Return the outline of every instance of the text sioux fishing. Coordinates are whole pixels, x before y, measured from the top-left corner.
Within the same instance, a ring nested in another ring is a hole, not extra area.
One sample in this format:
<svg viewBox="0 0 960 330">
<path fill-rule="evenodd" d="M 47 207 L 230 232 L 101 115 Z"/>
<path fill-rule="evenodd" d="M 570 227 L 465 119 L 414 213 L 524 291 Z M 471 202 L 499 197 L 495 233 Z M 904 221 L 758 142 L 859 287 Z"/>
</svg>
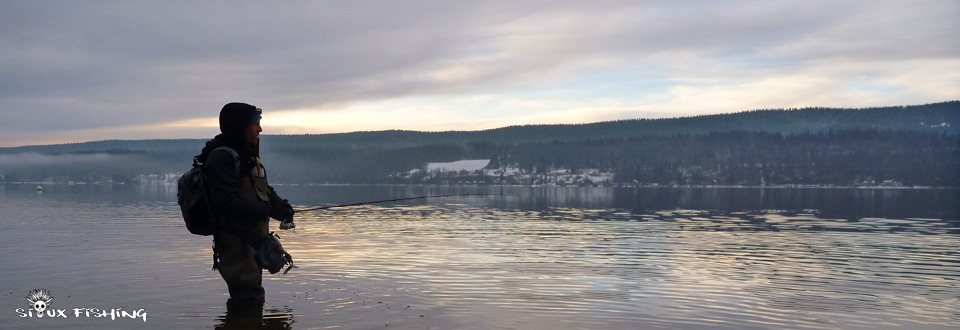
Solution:
<svg viewBox="0 0 960 330">
<path fill-rule="evenodd" d="M 33 309 L 18 308 L 16 311 L 21 318 L 34 317 L 41 318 L 45 317 L 52 318 L 68 318 L 68 315 L 72 315 L 77 318 L 83 317 L 104 318 L 109 317 L 112 321 L 118 318 L 130 318 L 132 319 L 141 318 L 145 323 L 147 319 L 147 314 L 144 309 L 140 309 L 127 311 L 119 309 L 78 308 L 72 308 L 73 313 L 67 315 L 67 309 L 48 309 L 44 311 L 35 313 Z"/>
</svg>

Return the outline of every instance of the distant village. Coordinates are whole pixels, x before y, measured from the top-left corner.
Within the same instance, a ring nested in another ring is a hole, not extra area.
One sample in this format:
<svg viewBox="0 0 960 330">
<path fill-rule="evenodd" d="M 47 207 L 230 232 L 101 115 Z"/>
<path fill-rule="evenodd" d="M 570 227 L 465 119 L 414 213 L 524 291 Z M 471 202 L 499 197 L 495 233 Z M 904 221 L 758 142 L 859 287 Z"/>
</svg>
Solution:
<svg viewBox="0 0 960 330">
<path fill-rule="evenodd" d="M 526 169 L 509 165 L 491 169 L 489 158 L 479 160 L 465 160 L 443 163 L 430 163 L 419 169 L 414 169 L 407 172 L 391 175 L 388 181 L 395 183 L 446 185 L 533 185 L 556 186 L 614 186 L 614 174 L 596 169 L 550 169 L 534 168 Z"/>
<path fill-rule="evenodd" d="M 380 184 L 445 185 L 475 185 L 479 186 L 496 185 L 596 187 L 632 187 L 687 186 L 673 182 L 666 184 L 635 182 L 614 182 L 614 173 L 598 169 L 524 168 L 514 165 L 508 165 L 495 168 L 488 168 L 492 160 L 486 159 L 477 160 L 463 160 L 452 162 L 441 162 L 429 163 L 420 168 L 389 175 Z M 46 178 L 41 181 L 22 182 L 6 180 L 0 173 L 0 183 L 27 184 L 106 185 L 138 184 L 143 185 L 176 185 L 181 173 L 167 173 L 163 174 L 143 174 L 130 178 L 111 177 L 76 179 L 63 176 Z M 900 188 L 905 186 L 894 180 L 867 180 L 855 183 L 854 187 Z M 772 186 L 803 187 L 845 187 L 834 185 L 768 185 Z M 312 182 L 302 184 L 344 184 L 337 182 Z M 288 182 L 278 182 L 275 184 L 299 184 Z"/>
<path fill-rule="evenodd" d="M 422 168 L 392 175 L 390 181 L 399 184 L 454 185 L 521 185 L 544 186 L 614 187 L 635 187 L 682 186 L 686 185 L 673 182 L 663 185 L 657 183 L 629 182 L 615 182 L 614 173 L 597 169 L 575 169 L 535 168 L 525 169 L 514 165 L 502 166 L 494 169 L 488 168 L 490 160 L 461 160 L 461 161 L 442 163 L 429 163 Z M 866 180 L 855 184 L 856 187 L 872 187 L 895 188 L 904 187 L 902 183 L 892 180 Z M 808 187 L 833 187 L 837 185 L 769 185 L 773 186 Z M 746 186 L 746 184 L 741 184 L 737 186 Z"/>
</svg>

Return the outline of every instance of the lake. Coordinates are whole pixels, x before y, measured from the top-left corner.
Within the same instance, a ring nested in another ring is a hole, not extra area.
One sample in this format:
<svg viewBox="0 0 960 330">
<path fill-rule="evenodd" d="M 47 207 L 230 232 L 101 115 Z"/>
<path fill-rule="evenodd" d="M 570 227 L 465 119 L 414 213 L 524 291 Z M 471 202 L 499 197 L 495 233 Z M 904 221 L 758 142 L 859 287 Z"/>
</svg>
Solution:
<svg viewBox="0 0 960 330">
<path fill-rule="evenodd" d="M 355 186 L 276 186 L 279 193 L 300 208 L 427 195 L 481 193 L 495 195 L 435 198 L 298 213 L 296 231 L 276 231 L 299 267 L 288 274 L 263 275 L 267 298 L 264 317 L 238 317 L 226 314 L 227 287 L 211 267 L 210 238 L 187 233 L 175 201 L 176 186 L 128 186 L 52 185 L 41 193 L 29 185 L 0 185 L 0 241 L 3 247 L 0 259 L 0 323 L 4 329 L 157 329 L 182 328 L 351 329 L 960 329 L 960 189 L 691 188 L 465 187 Z M 47 310 L 63 310 L 63 315 L 34 315 L 25 297 L 33 289 L 47 289 L 54 297 Z"/>
</svg>

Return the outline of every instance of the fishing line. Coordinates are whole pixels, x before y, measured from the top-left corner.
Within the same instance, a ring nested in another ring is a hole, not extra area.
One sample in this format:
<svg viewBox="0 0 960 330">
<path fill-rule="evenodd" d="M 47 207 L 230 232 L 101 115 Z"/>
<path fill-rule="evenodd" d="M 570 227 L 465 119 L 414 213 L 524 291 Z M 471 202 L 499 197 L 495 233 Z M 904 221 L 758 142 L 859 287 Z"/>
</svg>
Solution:
<svg viewBox="0 0 960 330">
<path fill-rule="evenodd" d="M 295 213 L 299 213 L 309 211 L 321 210 L 333 208 L 345 207 L 362 205 L 409 200 L 447 197 L 470 196 L 507 196 L 502 194 L 482 194 L 478 193 L 476 194 L 458 194 L 436 195 L 402 198 L 382 200 L 337 205 L 317 207 L 302 209 L 298 210 L 294 210 Z"/>
</svg>

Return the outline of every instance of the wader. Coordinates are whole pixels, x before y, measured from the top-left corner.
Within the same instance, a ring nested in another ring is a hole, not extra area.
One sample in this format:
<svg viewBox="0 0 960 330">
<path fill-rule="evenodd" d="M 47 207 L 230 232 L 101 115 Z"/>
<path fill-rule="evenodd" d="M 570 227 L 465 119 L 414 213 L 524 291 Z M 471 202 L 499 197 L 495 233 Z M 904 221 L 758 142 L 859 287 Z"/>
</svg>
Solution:
<svg viewBox="0 0 960 330">
<path fill-rule="evenodd" d="M 228 305 L 228 310 L 230 304 L 263 304 L 265 294 L 262 284 L 262 271 L 256 260 L 256 250 L 234 234 L 220 231 L 214 235 L 215 243 L 215 249 L 219 258 L 217 269 L 227 284 L 231 301 Z M 256 164 L 250 176 L 241 176 L 240 181 L 239 194 L 243 200 L 257 200 L 264 203 L 269 202 L 268 187 L 265 172 L 260 164 L 259 158 L 255 158 Z M 268 217 L 251 224 L 239 225 L 226 218 L 220 217 L 220 226 L 231 230 L 251 233 L 253 237 L 262 239 L 269 234 Z"/>
</svg>

